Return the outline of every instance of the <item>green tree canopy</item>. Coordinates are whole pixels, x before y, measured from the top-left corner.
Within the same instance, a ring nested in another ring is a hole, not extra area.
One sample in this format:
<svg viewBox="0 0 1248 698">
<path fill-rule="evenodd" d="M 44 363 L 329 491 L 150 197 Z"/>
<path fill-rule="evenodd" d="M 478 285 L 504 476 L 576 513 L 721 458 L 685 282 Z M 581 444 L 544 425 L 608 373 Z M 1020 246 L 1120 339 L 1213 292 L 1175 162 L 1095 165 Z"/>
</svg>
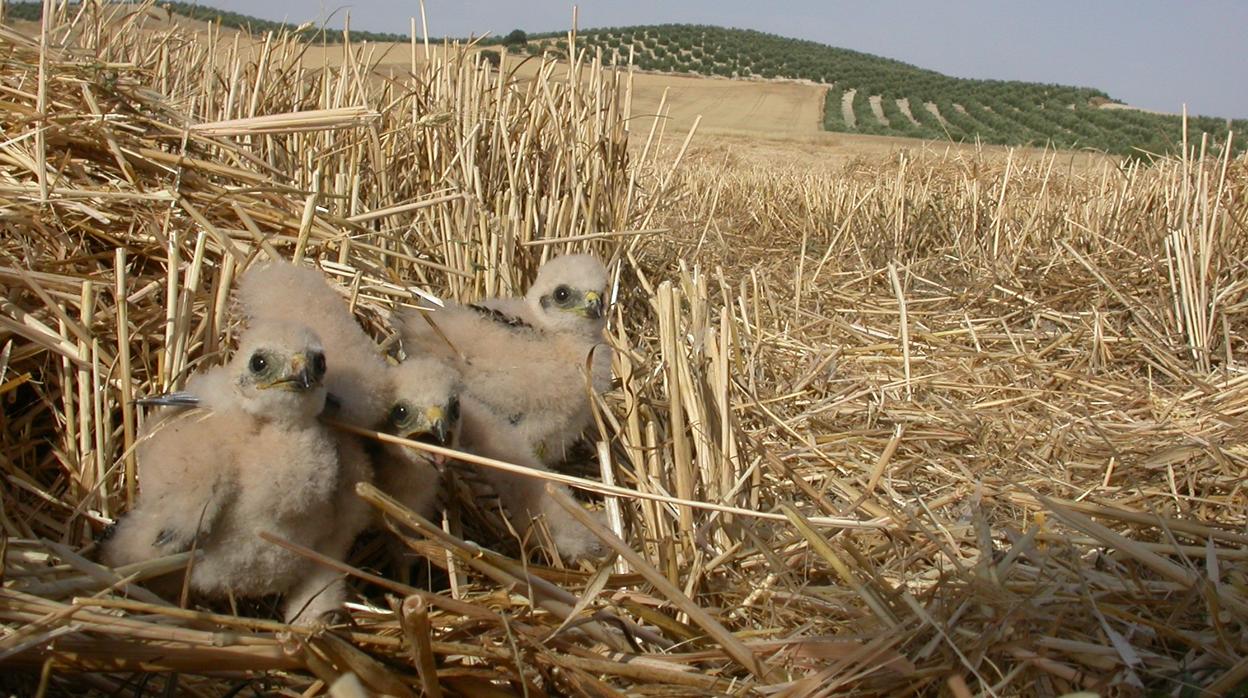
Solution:
<svg viewBox="0 0 1248 698">
<path fill-rule="evenodd" d="M 528 37 L 526 32 L 517 28 L 508 33 L 502 42 L 506 46 L 522 46 L 526 45 L 528 41 Z"/>
</svg>

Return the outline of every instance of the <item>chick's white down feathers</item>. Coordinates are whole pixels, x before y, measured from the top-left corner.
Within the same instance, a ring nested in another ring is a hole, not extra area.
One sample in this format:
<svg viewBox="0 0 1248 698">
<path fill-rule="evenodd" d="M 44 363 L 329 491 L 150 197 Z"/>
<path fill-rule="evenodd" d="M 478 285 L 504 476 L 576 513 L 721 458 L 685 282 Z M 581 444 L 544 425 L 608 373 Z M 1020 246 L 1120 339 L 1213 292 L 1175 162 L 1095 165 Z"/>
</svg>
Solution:
<svg viewBox="0 0 1248 698">
<path fill-rule="evenodd" d="M 557 256 L 542 265 L 532 285 L 522 298 L 495 298 L 482 301 L 477 305 L 495 310 L 542 330 L 575 334 L 592 341 L 601 341 L 601 334 L 606 324 L 605 308 L 609 279 L 606 269 L 595 256 L 581 254 Z M 596 312 L 585 312 L 593 307 L 597 308 Z"/>
<path fill-rule="evenodd" d="M 428 320 L 419 310 L 403 310 L 395 316 L 408 355 L 431 354 L 453 361 L 463 374 L 463 390 L 515 427 L 521 441 L 544 463 L 558 463 L 593 420 L 587 389 L 603 393 L 610 385 L 611 349 L 601 340 L 604 324 L 607 275 L 600 262 L 583 254 L 555 258 L 543 265 L 534 284 L 523 299 L 490 299 L 474 306 L 450 304 L 441 309 L 428 311 Z"/>
<path fill-rule="evenodd" d="M 462 376 L 462 419 L 460 446 L 469 452 L 538 469 L 561 460 L 593 420 L 588 391 L 603 392 L 609 387 L 611 352 L 602 341 L 608 274 L 596 258 L 584 255 L 569 255 L 546 262 L 525 297 L 492 299 L 470 306 L 451 304 L 424 314 L 417 310 L 403 310 L 395 316 L 407 355 L 433 355 L 455 364 Z M 600 543 L 588 530 L 545 495 L 543 480 L 486 468 L 475 469 L 497 492 L 513 526 L 521 533 L 527 532 L 536 517 L 543 516 L 562 557 L 575 558 L 601 553 Z"/>
<path fill-rule="evenodd" d="M 297 319 L 312 328 L 321 337 L 329 362 L 325 383 L 338 408 L 331 413 L 344 421 L 368 428 L 377 428 L 390 408 L 391 395 L 387 365 L 375 342 L 360 326 L 350 311 L 346 299 L 334 288 L 320 271 L 286 262 L 273 262 L 248 270 L 240 280 L 237 295 L 243 313 L 253 320 Z"/>
<path fill-rule="evenodd" d="M 601 556 L 605 550 L 601 542 L 573 516 L 545 494 L 546 480 L 485 467 L 474 467 L 475 473 L 488 483 L 498 495 L 511 524 L 521 536 L 526 535 L 539 517 L 543 517 L 560 556 L 569 559 Z M 505 420 L 499 418 L 490 408 L 471 396 L 465 395 L 462 399 L 462 420 L 460 443 L 463 449 L 482 456 L 505 461 L 537 470 L 547 470 L 546 466 L 532 453 L 523 440 L 523 434 Z M 567 492 L 567 487 L 554 485 Z"/>
<path fill-rule="evenodd" d="M 243 312 L 253 318 L 285 317 L 295 314 L 304 319 L 322 336 L 330 361 L 325 383 L 335 407 L 327 409 L 327 415 L 364 427 L 421 439 L 437 430 L 449 430 L 455 420 L 447 420 L 452 398 L 458 394 L 458 375 L 454 368 L 432 358 L 412 359 L 397 367 L 386 362 L 373 339 L 363 330 L 335 285 L 321 271 L 285 262 L 274 262 L 248 271 L 241 280 L 238 296 Z M 388 444 L 370 448 L 377 487 L 419 513 L 430 517 L 436 501 L 440 475 L 429 456 L 421 452 Z M 392 418 L 399 409 L 407 413 L 408 422 L 393 425 Z M 357 437 L 337 432 L 337 440 L 358 444 Z M 442 421 L 432 415 L 440 410 Z"/>
<path fill-rule="evenodd" d="M 390 381 L 394 394 L 393 405 L 385 428 L 387 432 L 409 439 L 430 441 L 439 445 L 450 446 L 456 445 L 460 421 L 460 374 L 450 365 L 435 357 L 411 357 L 402 363 L 389 368 Z M 438 462 L 426 452 L 387 443 L 384 447 L 384 457 L 378 461 L 376 471 L 377 487 L 422 516 L 430 519 L 434 513 L 441 475 Z"/>
<path fill-rule="evenodd" d="M 194 543 L 204 556 L 193 567 L 190 588 L 207 596 L 286 594 L 286 619 L 310 622 L 342 605 L 343 583 L 333 572 L 256 535 L 262 530 L 341 560 L 356 535 L 368 524 L 370 511 L 354 493 L 355 483 L 371 479 L 367 461 L 354 445 L 336 440 L 317 419 L 327 396 L 322 382 L 326 364 L 320 340 L 309 328 L 285 321 L 256 321 L 244 334 L 233 360 L 190 381 L 192 389 L 203 391 L 204 410 L 161 410 L 144 431 L 137 451 L 141 492 L 136 508 L 122 519 L 103 549 L 103 561 L 116 566 L 186 550 Z"/>
</svg>

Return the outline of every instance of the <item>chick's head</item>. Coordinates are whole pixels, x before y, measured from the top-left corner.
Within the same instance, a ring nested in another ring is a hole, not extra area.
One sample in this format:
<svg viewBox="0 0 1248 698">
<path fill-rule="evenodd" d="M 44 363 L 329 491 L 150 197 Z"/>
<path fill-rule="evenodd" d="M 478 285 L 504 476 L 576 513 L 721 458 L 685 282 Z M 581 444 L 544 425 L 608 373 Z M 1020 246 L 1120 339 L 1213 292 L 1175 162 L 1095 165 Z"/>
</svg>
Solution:
<svg viewBox="0 0 1248 698">
<path fill-rule="evenodd" d="M 394 398 L 385 428 L 389 433 L 406 438 L 442 446 L 454 446 L 459 432 L 460 407 L 459 403 L 460 375 L 452 366 L 437 358 L 424 356 L 411 358 L 392 368 L 392 390 Z"/>
<path fill-rule="evenodd" d="M 526 301 L 544 329 L 560 332 L 573 332 L 592 337 L 599 335 L 606 324 L 608 274 L 604 266 L 595 256 L 579 254 L 556 257 L 543 264 L 536 279 L 526 295 Z"/>
<path fill-rule="evenodd" d="M 327 366 L 327 360 L 319 338 L 311 329 L 295 323 L 274 321 L 254 324 L 242 337 L 239 350 L 231 364 L 242 406 L 247 412 L 264 419 L 288 421 L 314 418 L 323 410 L 327 393 L 323 381 Z"/>
</svg>

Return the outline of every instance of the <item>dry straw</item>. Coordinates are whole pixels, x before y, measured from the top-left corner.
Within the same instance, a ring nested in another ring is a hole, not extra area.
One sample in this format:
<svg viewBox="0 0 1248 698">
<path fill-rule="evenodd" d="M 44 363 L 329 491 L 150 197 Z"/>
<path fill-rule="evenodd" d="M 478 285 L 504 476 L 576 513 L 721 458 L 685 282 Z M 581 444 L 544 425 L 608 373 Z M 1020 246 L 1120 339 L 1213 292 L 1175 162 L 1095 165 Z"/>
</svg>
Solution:
<svg viewBox="0 0 1248 698">
<path fill-rule="evenodd" d="M 826 172 L 727 160 L 651 115 L 631 114 L 630 76 L 583 54 L 490 66 L 464 46 L 309 46 L 286 37 L 161 28 L 156 8 L 55 4 L 41 28 L 0 29 L 0 401 L 1 688 L 11 691 L 183 692 L 215 696 L 259 680 L 293 695 L 452 694 L 1019 695 L 1100 692 L 1224 693 L 1248 681 L 1245 461 L 1248 166 L 1196 145 L 1173 161 L 1070 166 L 1067 155 L 924 151 Z M 619 299 L 611 330 L 620 386 L 598 403 L 598 467 L 608 472 L 615 530 L 593 527 L 622 558 L 575 570 L 482 550 L 464 537 L 488 530 L 490 519 L 450 506 L 444 530 L 365 490 L 416 554 L 445 571 L 450 590 L 380 577 L 364 557 L 329 563 L 358 581 L 351 626 L 314 634 L 267 619 L 263 608 L 186 607 L 142 589 L 142 580 L 188 563 L 186 554 L 113 571 L 93 563 L 95 537 L 135 501 L 136 397 L 178 387 L 190 372 L 228 352 L 236 326 L 229 300 L 233 280 L 254 260 L 280 255 L 317 263 L 348 290 L 361 320 L 385 343 L 387 309 L 428 294 L 463 299 L 520 290 L 546 255 L 590 250 L 611 260 Z"/>
</svg>

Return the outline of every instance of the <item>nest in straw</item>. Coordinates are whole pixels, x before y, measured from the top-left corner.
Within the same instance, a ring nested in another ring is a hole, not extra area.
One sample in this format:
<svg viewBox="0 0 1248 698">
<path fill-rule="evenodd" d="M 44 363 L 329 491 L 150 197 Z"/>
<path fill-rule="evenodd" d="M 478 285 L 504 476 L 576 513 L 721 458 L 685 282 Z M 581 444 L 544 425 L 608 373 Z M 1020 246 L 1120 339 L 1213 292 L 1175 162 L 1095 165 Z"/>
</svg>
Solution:
<svg viewBox="0 0 1248 698">
<path fill-rule="evenodd" d="M 1244 459 L 1247 165 L 1194 149 L 1179 161 L 1069 170 L 1057 154 L 1024 158 L 925 152 L 827 174 L 702 158 L 680 165 L 688 140 L 669 149 L 662 119 L 631 115 L 627 73 L 605 70 L 590 56 L 490 66 L 459 47 L 407 46 L 401 71 L 377 48 L 344 42 L 331 61 L 312 62 L 298 40 L 146 29 L 144 12 L 86 5 L 51 15 L 35 35 L 0 28 L 0 225 L 0 445 L 3 570 L 0 654 L 9 690 L 219 694 L 249 686 L 293 694 L 570 694 L 969 695 L 1233 691 L 1248 677 Z M 283 625 L 258 608 L 244 615 L 152 595 L 141 580 L 186 565 L 184 555 L 113 571 L 93 562 L 95 536 L 135 502 L 133 446 L 143 416 L 135 397 L 178 387 L 199 365 L 218 361 L 236 331 L 229 300 L 235 277 L 257 258 L 313 261 L 335 278 L 377 340 L 388 341 L 383 313 L 425 292 L 462 300 L 520 290 L 547 254 L 589 250 L 611 261 L 620 292 L 610 331 L 620 386 L 597 405 L 596 478 L 575 483 L 599 492 L 616 530 L 599 532 L 618 557 L 596 567 L 548 567 L 466 543 L 462 529 L 421 520 L 367 488 L 362 492 L 446 584 L 405 584 L 368 570 L 361 559 L 333 562 L 362 594 L 348 626 L 315 632 Z"/>
</svg>

